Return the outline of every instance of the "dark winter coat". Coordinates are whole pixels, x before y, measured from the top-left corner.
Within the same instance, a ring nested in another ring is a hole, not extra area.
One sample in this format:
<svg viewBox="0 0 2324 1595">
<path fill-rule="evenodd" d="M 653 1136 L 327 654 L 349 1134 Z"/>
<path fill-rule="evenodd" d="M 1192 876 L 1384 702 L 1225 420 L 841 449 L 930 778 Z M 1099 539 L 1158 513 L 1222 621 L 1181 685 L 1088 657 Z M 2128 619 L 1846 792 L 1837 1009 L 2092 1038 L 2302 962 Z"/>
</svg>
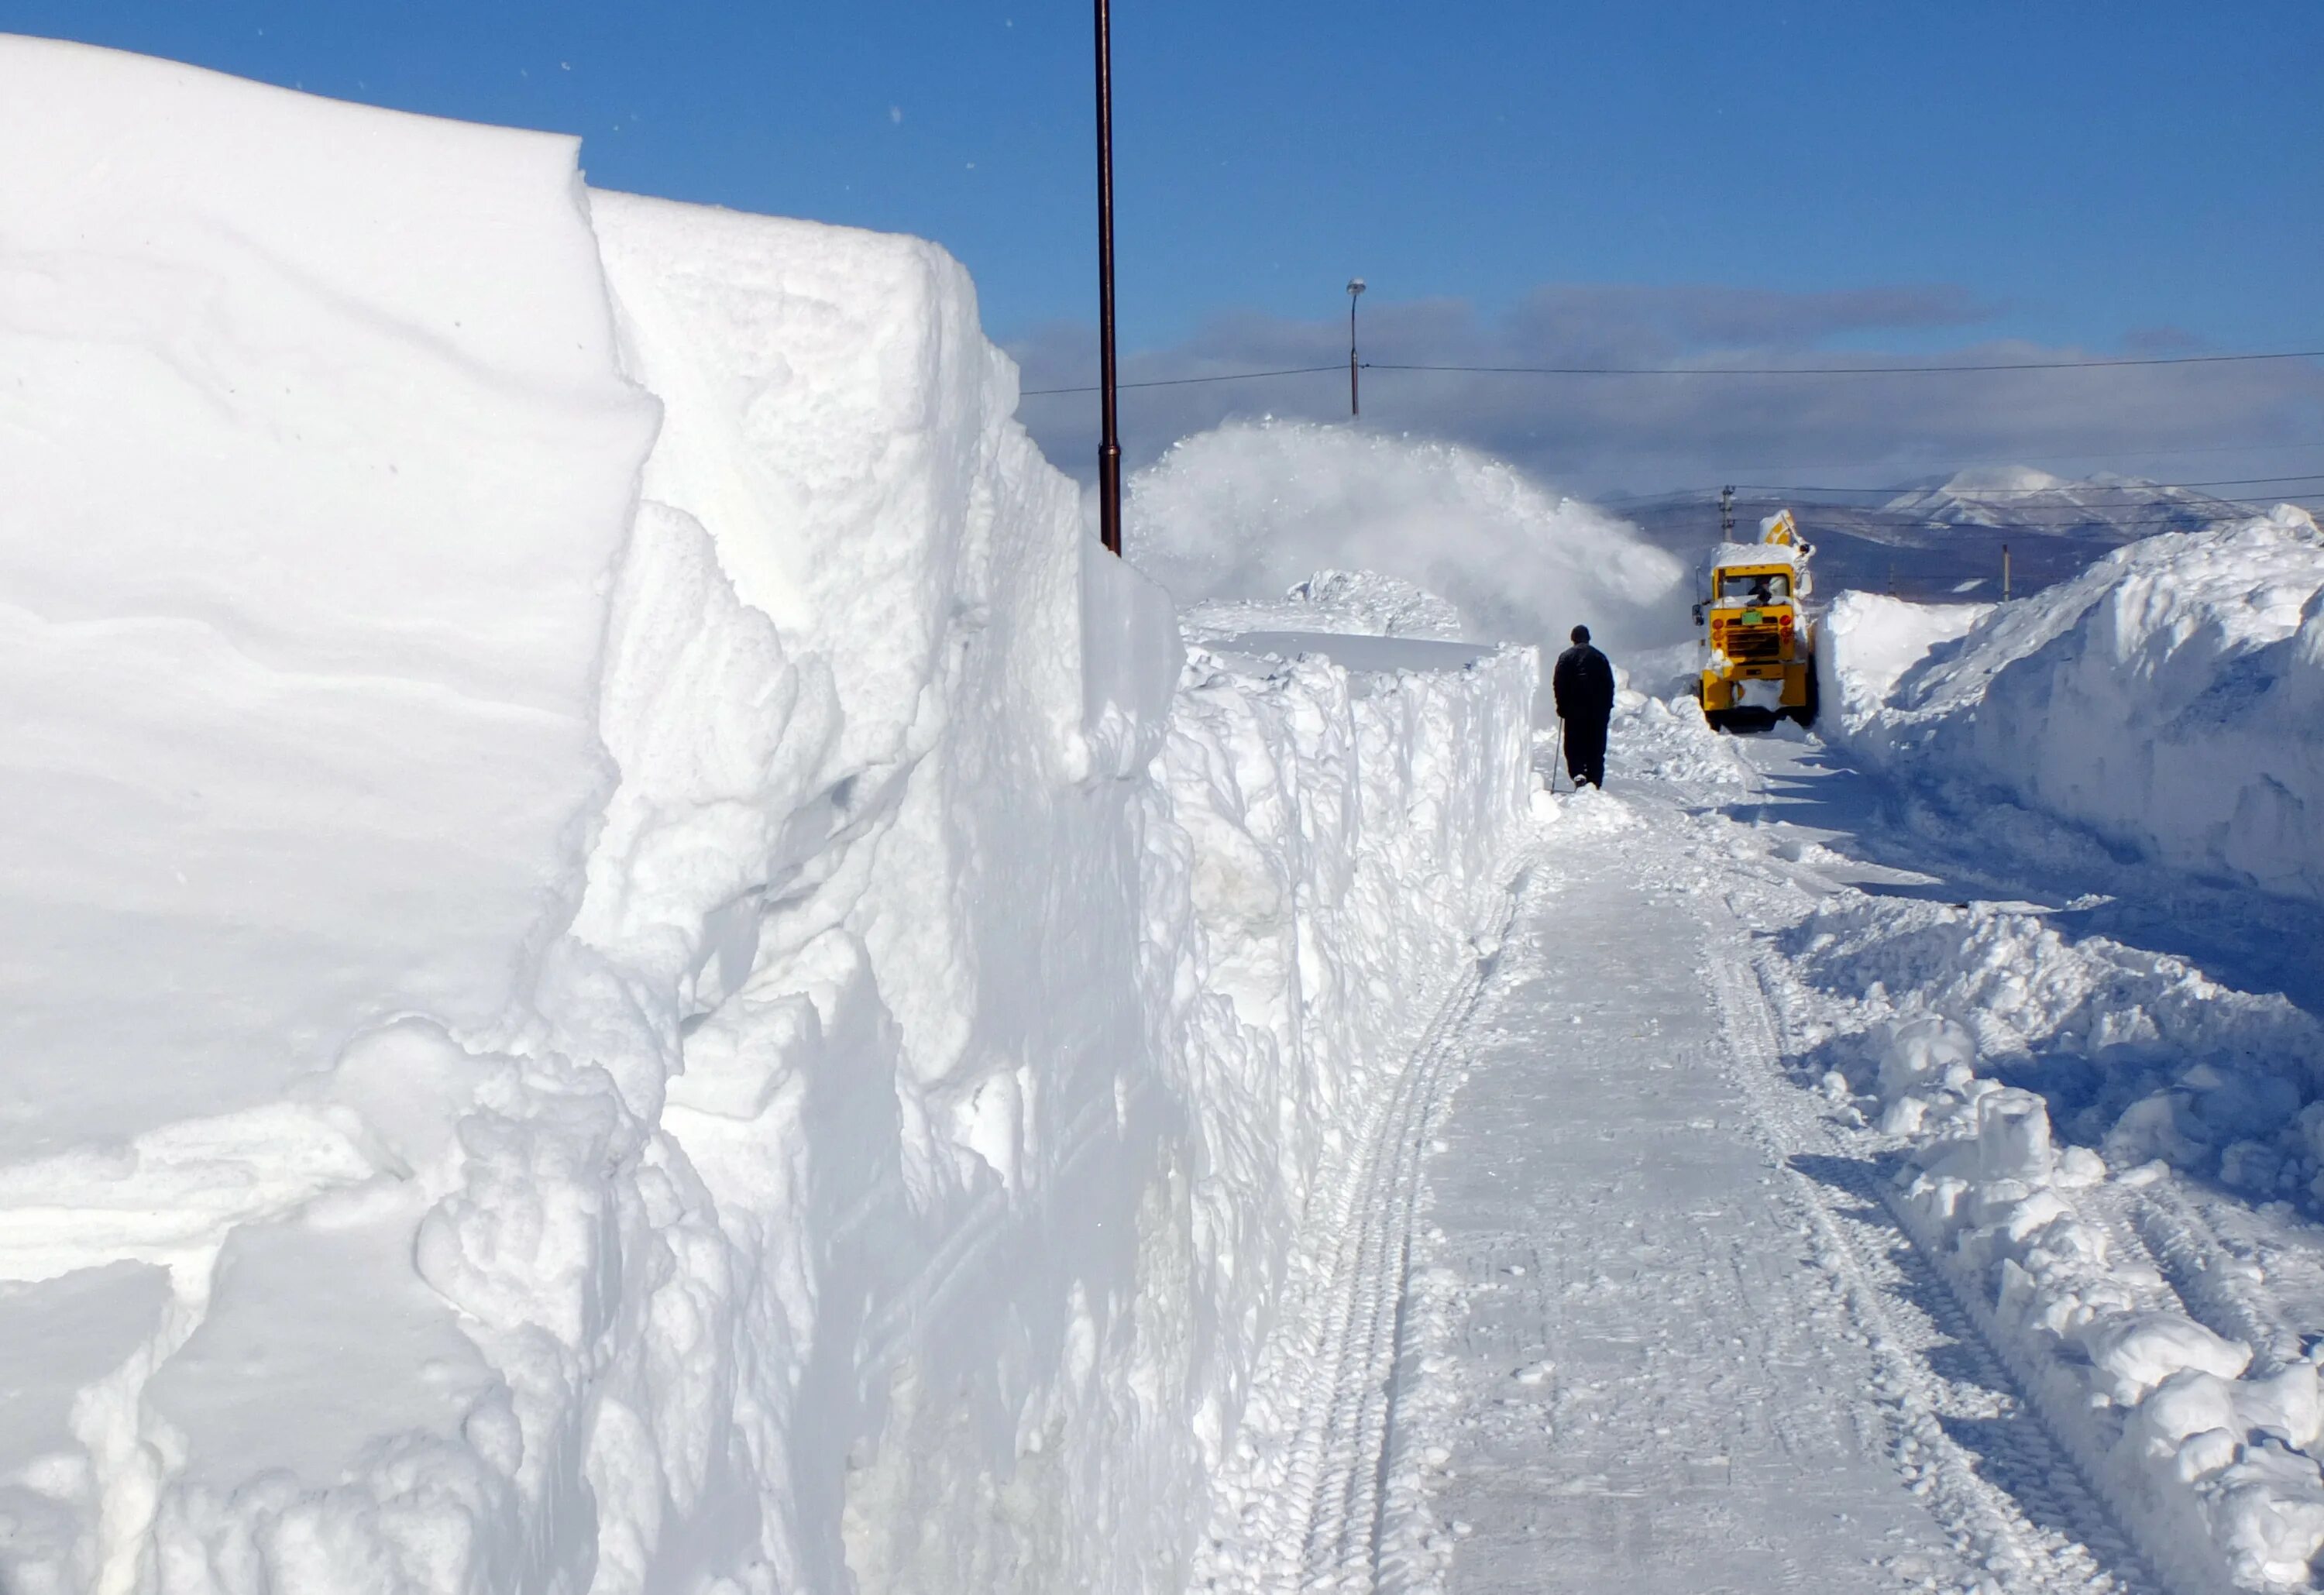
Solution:
<svg viewBox="0 0 2324 1595">
<path fill-rule="evenodd" d="M 1570 647 L 1555 662 L 1552 682 L 1554 705 L 1558 717 L 1576 724 L 1602 724 L 1610 719 L 1617 694 L 1614 672 L 1606 656 L 1587 642 Z"/>
</svg>

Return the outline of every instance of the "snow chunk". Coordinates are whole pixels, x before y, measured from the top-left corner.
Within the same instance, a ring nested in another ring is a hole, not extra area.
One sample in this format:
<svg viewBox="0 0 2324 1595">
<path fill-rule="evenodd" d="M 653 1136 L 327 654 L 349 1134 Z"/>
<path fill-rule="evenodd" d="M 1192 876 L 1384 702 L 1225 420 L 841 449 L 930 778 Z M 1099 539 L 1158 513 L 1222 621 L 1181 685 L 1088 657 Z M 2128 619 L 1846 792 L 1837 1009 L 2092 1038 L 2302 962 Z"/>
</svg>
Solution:
<svg viewBox="0 0 2324 1595">
<path fill-rule="evenodd" d="M 1880 1050 L 1877 1081 L 1882 1102 L 1890 1103 L 1924 1085 L 1962 1088 L 1973 1075 L 1977 1055 L 1974 1040 L 1960 1025 L 1941 1016 L 1923 1016 L 1892 1026 Z"/>
<path fill-rule="evenodd" d="M 1992 608 L 1986 604 L 1918 604 L 1868 592 L 1851 591 L 1838 595 L 1820 623 L 1817 658 L 1825 736 L 1840 742 L 1878 714 L 1898 680 L 1939 646 L 1960 637 Z"/>
<path fill-rule="evenodd" d="M 2092 1326 L 2081 1339 L 2095 1368 L 2109 1380 L 2109 1393 L 2119 1405 L 2133 1405 L 2172 1375 L 2191 1369 L 2226 1381 L 2238 1378 L 2251 1360 L 2251 1349 L 2242 1342 L 2223 1338 L 2181 1314 L 2169 1313 L 2136 1313 L 2107 1319 Z"/>
</svg>

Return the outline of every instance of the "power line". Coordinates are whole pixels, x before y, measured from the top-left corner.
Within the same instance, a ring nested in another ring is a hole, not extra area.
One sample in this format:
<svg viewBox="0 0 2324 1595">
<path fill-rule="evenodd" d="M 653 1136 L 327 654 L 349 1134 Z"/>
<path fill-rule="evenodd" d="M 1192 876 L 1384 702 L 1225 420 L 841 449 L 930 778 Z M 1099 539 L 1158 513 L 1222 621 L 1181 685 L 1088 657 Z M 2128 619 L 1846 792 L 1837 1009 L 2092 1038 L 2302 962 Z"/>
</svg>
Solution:
<svg viewBox="0 0 2324 1595">
<path fill-rule="evenodd" d="M 1688 367 L 1532 366 L 1364 363 L 1366 368 L 1386 371 L 1594 376 L 1801 376 L 1936 374 L 2021 371 L 2083 370 L 2313 359 L 2324 358 L 2324 350 L 2311 350 L 2070 361 L 2041 361 L 1875 366 L 1719 366 Z"/>
<path fill-rule="evenodd" d="M 2130 492 L 2139 488 L 2190 490 L 2227 485 L 2254 485 L 2299 482 L 2324 482 L 2324 472 L 2292 475 L 2174 483 L 2133 482 L 2098 484 L 2098 492 Z M 1890 486 L 1844 487 L 1840 486 L 1736 484 L 1736 492 L 1789 493 L 1822 493 L 1902 495 L 1911 493 L 1941 491 L 1941 484 L 1913 484 Z M 1966 492 L 1960 496 L 1979 498 L 2011 496 L 2035 496 L 2071 489 L 2075 484 L 2067 482 L 2062 488 L 1999 488 Z"/>
<path fill-rule="evenodd" d="M 2034 466 L 2064 462 L 2121 461 L 2242 453 L 2272 455 L 2324 450 L 2324 438 L 2301 442 L 2180 447 L 2157 447 L 2096 452 L 2037 452 L 2016 456 L 2009 463 Z M 1840 461 L 1767 463 L 1760 462 L 1735 466 L 1738 471 L 1825 471 L 1875 467 L 1892 468 L 1896 463 L 1892 455 L 1877 458 Z M 1609 496 L 1599 502 L 1615 502 L 1665 496 L 1666 493 L 1684 491 L 1716 491 L 1712 489 L 1674 489 L 1654 493 L 1629 493 Z M 1917 484 L 1897 488 L 1898 492 L 1919 491 Z"/>
<path fill-rule="evenodd" d="M 2029 504 L 2012 512 L 2030 516 L 2111 508 L 2171 507 L 2153 499 L 2153 493 L 2221 485 L 2248 485 L 2273 482 L 2324 482 L 2324 475 L 2209 483 L 2151 483 L 2102 486 L 2094 493 L 2054 504 Z M 1893 498 L 1943 492 L 1942 487 L 1916 484 L 1858 488 L 1738 484 L 1734 491 L 1775 499 L 1815 493 L 1858 493 Z M 2289 493 L 2246 496 L 2205 495 L 2212 503 L 2265 504 L 2324 498 L 2324 486 Z M 1596 497 L 1588 502 L 1608 504 L 1637 503 L 1699 494 L 1707 500 L 1719 490 L 1696 486 L 1650 493 L 1630 493 Z M 1965 502 L 2072 491 L 2070 483 L 2064 489 L 2016 489 L 1962 493 L 1951 495 Z M 1834 504 L 1822 507 L 1839 510 L 1881 507 Z M 2183 507 L 2199 511 L 2200 504 Z"/>
<path fill-rule="evenodd" d="M 1176 378 L 1117 383 L 1119 390 L 1178 386 L 1340 372 L 1344 367 L 1335 363 L 1330 365 L 1229 373 Z M 1087 385 L 1019 391 L 1021 397 L 1096 392 L 1100 391 L 1097 385 Z"/>
<path fill-rule="evenodd" d="M 2040 361 L 1874 366 L 1564 366 L 1360 362 L 1361 369 L 1399 373 L 1632 377 L 1762 376 L 1768 377 L 1929 375 L 2026 371 L 2070 371 L 2324 359 L 2324 349 L 2070 361 Z M 1117 383 L 1119 389 L 1161 388 L 1337 373 L 1344 367 L 1334 364 L 1222 373 Z M 1020 398 L 1098 392 L 1096 384 L 1020 390 Z"/>
</svg>

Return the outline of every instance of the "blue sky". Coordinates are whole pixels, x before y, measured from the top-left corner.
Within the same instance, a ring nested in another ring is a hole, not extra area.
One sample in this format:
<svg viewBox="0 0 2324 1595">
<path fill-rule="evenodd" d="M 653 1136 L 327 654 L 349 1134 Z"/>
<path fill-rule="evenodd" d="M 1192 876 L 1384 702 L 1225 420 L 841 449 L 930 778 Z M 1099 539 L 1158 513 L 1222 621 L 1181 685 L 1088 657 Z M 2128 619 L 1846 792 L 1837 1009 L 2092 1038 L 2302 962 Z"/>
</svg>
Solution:
<svg viewBox="0 0 2324 1595">
<path fill-rule="evenodd" d="M 1406 307 L 1406 355 L 1423 355 L 1430 308 L 1469 317 L 1463 348 L 1741 349 L 1939 352 L 2007 340 L 2086 352 L 2324 346 L 2324 156 L 2313 65 L 2324 57 L 2324 6 L 2309 0 L 2238 4 L 1389 4 L 1119 0 L 1116 30 L 1122 337 L 1162 371 L 1192 350 L 1221 363 L 1240 336 L 1252 355 L 1343 322 L 1347 277 L 1363 274 L 1385 332 Z M 1089 6 L 1038 0 L 845 5 L 386 0 L 0 0 L 0 27 L 140 50 L 335 96 L 431 113 L 579 133 L 595 184 L 927 235 L 951 247 L 977 275 L 988 327 L 1056 379 L 1087 353 L 1073 329 L 1092 320 Z M 1586 323 L 1519 328 L 1527 317 L 1590 318 L 1602 303 L 1577 287 L 1658 293 L 1658 343 L 1592 341 Z"/>
<path fill-rule="evenodd" d="M 1326 314 L 1356 272 L 1384 297 L 1462 297 L 1496 310 L 1537 282 L 1712 283 L 1812 290 L 1901 283 L 1959 283 L 1996 311 L 1984 330 L 2106 346 L 2160 328 L 2223 346 L 2282 346 L 2324 333 L 2314 263 L 2324 256 L 2324 137 L 2318 136 L 2315 63 L 2324 60 L 2324 5 L 2296 4 L 2182 5 L 1322 4 L 1124 0 L 1116 16 L 1124 334 L 1140 343 L 1181 337 L 1213 309 Z M 4 0 L 7 28 L 132 48 L 374 104 L 581 133 L 595 183 L 918 233 L 947 244 L 974 269 L 996 333 L 1088 315 L 1089 6 L 1030 0 L 829 5 L 508 0 L 271 4 L 262 0 Z"/>
</svg>

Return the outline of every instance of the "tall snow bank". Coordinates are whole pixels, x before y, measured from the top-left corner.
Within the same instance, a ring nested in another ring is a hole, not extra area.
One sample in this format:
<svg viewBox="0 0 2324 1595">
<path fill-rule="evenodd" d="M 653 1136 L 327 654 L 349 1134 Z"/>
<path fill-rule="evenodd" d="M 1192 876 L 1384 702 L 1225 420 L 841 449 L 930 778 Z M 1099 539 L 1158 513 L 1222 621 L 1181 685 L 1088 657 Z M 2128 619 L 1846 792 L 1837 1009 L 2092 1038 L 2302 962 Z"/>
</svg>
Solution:
<svg viewBox="0 0 2324 1595">
<path fill-rule="evenodd" d="M 1819 623 L 1817 658 L 1823 733 L 1830 740 L 1845 741 L 1878 717 L 1899 680 L 1940 645 L 1958 640 L 1994 607 L 1989 604 L 1923 604 L 1853 589 L 1835 597 Z"/>
<path fill-rule="evenodd" d="M 2287 506 L 2264 518 L 2207 532 L 2163 534 L 2117 550 L 2072 581 L 1984 614 L 1955 641 L 1939 643 L 1885 692 L 1849 682 L 1851 641 L 1843 633 L 1836 654 L 1849 700 L 1839 733 L 1875 761 L 1998 789 L 2015 801 L 2059 815 L 2174 866 L 2301 898 L 2324 898 L 2324 539 L 2307 513 Z M 1949 625 L 1860 606 L 1851 622 L 1866 638 L 1931 635 Z"/>
<path fill-rule="evenodd" d="M 1015 373 L 982 337 L 966 274 L 924 243 L 580 191 L 570 143 L 356 111 L 103 52 L 0 41 L 0 124 L 16 130 L 0 254 L 0 331 L 11 356 L 0 576 L 12 659 L 0 906 L 11 1055 L 0 1195 L 0 1585 L 28 1591 L 1176 1590 L 1301 1223 L 1482 927 L 1526 812 L 1529 651 L 1388 672 L 1185 652 L 1163 595 L 1081 534 L 1076 495 L 1014 424 Z"/>
<path fill-rule="evenodd" d="M 1508 464 L 1459 446 L 1305 422 L 1232 423 L 1184 440 L 1130 483 L 1125 533 L 1130 557 L 1183 603 L 1276 597 L 1319 570 L 1361 570 L 1396 577 L 1450 600 L 1473 636 L 1562 649 L 1572 624 L 1590 624 L 1596 641 L 1618 655 L 1691 640 L 1680 562 L 1603 511 L 1547 492 Z"/>
<path fill-rule="evenodd" d="M 602 583 L 624 535 L 654 407 L 618 375 L 602 277 L 574 171 L 575 142 L 363 110 L 79 45 L 0 39 L 0 365 L 9 373 L 0 407 L 0 862 L 13 910 L 0 914 L 0 1000 L 12 1042 L 0 1093 L 0 1155 L 23 1155 L 271 1101 L 357 1019 L 417 1008 L 472 1027 L 493 1021 L 522 987 L 533 945 L 571 905 L 583 826 L 611 778 L 593 733 Z"/>
</svg>

